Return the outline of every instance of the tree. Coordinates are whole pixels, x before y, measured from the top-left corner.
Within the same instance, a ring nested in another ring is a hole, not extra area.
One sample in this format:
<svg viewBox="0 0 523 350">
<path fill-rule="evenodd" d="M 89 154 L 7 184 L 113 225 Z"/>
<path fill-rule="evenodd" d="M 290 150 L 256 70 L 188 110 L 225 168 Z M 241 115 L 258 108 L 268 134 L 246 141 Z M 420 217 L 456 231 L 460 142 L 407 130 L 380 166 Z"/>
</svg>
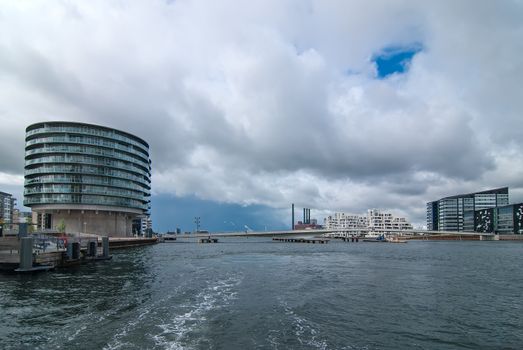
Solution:
<svg viewBox="0 0 523 350">
<path fill-rule="evenodd" d="M 58 227 L 56 227 L 59 233 L 64 234 L 66 230 L 66 225 L 64 219 L 62 219 L 57 226 Z"/>
</svg>

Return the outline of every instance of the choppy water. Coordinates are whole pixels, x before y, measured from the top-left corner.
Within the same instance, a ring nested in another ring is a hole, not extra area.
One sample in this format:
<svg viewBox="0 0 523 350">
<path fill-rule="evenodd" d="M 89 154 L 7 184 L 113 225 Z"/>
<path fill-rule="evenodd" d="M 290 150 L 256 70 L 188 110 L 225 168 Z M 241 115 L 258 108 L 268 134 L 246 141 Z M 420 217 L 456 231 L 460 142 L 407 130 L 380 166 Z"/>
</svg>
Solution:
<svg viewBox="0 0 523 350">
<path fill-rule="evenodd" d="M 406 244 L 385 244 L 332 242 L 326 245 L 275 243 L 266 240 L 249 238 L 224 240 L 218 244 L 171 243 L 113 252 L 112 261 L 30 276 L 0 275 L 0 344 L 3 349 L 332 349 L 523 349 L 523 244 L 506 242 L 410 242 Z"/>
</svg>

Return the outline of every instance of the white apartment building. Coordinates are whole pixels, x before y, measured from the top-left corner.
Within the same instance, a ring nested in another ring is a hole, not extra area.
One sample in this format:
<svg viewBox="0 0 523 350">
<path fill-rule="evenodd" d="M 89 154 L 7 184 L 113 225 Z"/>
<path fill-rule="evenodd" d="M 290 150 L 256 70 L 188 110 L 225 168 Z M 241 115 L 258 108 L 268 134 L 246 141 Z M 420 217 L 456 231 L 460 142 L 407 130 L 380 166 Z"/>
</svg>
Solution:
<svg viewBox="0 0 523 350">
<path fill-rule="evenodd" d="M 408 222 L 406 218 L 401 217 L 397 217 L 390 213 L 382 212 L 376 209 L 369 209 L 366 216 L 349 214 L 341 212 L 337 212 L 330 216 L 324 219 L 324 229 L 347 229 L 347 232 L 341 231 L 336 233 L 336 235 L 347 236 L 353 234 L 361 234 L 374 231 L 378 229 L 385 230 L 407 230 L 412 229 L 412 225 Z"/>
<path fill-rule="evenodd" d="M 139 216 L 133 220 L 133 234 L 141 236 L 146 236 L 149 231 L 152 230 L 152 221 L 150 215 L 143 215 Z"/>
<path fill-rule="evenodd" d="M 152 229 L 152 221 L 150 217 L 151 216 L 146 216 L 144 220 L 142 220 L 141 225 L 141 232 L 142 234 L 146 234 L 148 231 Z"/>
<path fill-rule="evenodd" d="M 406 218 L 402 217 L 397 217 L 390 213 L 381 212 L 376 209 L 369 209 L 367 213 L 368 227 L 369 231 L 373 231 L 377 229 L 382 230 L 409 230 L 413 229 L 412 225 L 408 222 Z"/>
<path fill-rule="evenodd" d="M 337 213 L 324 219 L 324 228 L 329 229 L 345 229 L 358 230 L 356 229 L 366 230 L 368 226 L 368 222 L 365 216 L 354 215 L 341 212 L 337 212 Z"/>
</svg>

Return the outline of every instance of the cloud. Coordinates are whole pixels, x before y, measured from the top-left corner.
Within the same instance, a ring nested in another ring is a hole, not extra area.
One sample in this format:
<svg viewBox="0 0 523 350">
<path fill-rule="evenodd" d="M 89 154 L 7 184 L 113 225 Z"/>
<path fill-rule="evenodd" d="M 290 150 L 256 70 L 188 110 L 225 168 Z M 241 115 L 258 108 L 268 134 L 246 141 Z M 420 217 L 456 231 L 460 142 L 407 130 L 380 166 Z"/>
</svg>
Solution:
<svg viewBox="0 0 523 350">
<path fill-rule="evenodd" d="M 521 148 L 523 100 L 520 95 L 523 65 L 520 55 L 523 50 L 522 4 L 513 0 L 495 4 L 481 0 L 474 5 L 458 2 L 421 3 L 414 1 L 352 1 L 254 1 L 245 4 L 225 0 L 212 2 L 190 1 L 137 1 L 130 3 L 116 1 L 7 3 L 0 10 L 0 146 L 2 150 L 1 173 L 22 175 L 24 129 L 30 123 L 45 120 L 76 120 L 102 124 L 135 133 L 150 142 L 153 165 L 153 189 L 156 194 L 167 193 L 232 204 L 286 208 L 292 202 L 324 212 L 339 210 L 362 212 L 370 207 L 396 209 L 417 222 L 424 222 L 424 203 L 447 195 L 503 185 L 511 186 L 515 194 L 523 192 L 519 171 L 521 162 L 516 155 Z M 390 47 L 408 47 L 414 43 L 421 49 L 412 59 L 406 71 L 379 79 L 374 57 Z"/>
</svg>

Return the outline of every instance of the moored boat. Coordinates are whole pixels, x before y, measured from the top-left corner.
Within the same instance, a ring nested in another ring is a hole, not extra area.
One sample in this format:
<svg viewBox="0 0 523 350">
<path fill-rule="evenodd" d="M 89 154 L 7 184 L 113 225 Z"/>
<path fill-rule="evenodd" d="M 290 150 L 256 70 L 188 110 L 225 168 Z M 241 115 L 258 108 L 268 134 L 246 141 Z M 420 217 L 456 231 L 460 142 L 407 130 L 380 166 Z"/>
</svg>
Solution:
<svg viewBox="0 0 523 350">
<path fill-rule="evenodd" d="M 386 240 L 388 241 L 386 242 L 391 243 L 407 243 L 407 240 L 406 239 L 402 239 L 398 237 L 393 237 Z"/>
<path fill-rule="evenodd" d="M 159 241 L 159 242 L 166 243 L 171 243 L 176 241 L 176 237 L 174 236 L 168 235 L 166 236 L 162 236 Z"/>
</svg>

